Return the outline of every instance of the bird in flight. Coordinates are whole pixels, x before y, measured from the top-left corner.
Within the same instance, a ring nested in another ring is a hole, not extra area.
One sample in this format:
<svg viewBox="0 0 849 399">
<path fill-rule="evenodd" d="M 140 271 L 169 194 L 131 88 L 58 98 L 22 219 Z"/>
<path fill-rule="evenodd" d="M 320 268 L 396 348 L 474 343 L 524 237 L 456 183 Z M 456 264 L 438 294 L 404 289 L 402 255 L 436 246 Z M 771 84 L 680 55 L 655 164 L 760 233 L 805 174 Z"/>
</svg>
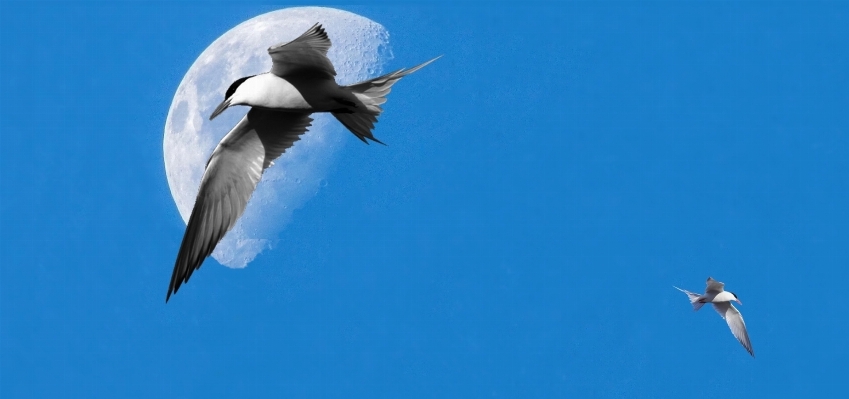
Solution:
<svg viewBox="0 0 849 399">
<path fill-rule="evenodd" d="M 242 214 L 265 169 L 306 132 L 312 121 L 311 114 L 317 112 L 329 112 L 358 138 L 367 144 L 369 140 L 383 144 L 371 133 L 393 84 L 439 58 L 435 58 L 409 69 L 403 69 L 365 81 L 346 86 L 339 86 L 335 80 L 336 72 L 327 54 L 332 42 L 320 24 L 316 24 L 292 42 L 269 47 L 268 52 L 273 63 L 270 72 L 241 78 L 232 83 L 225 93 L 224 100 L 210 115 L 210 121 L 231 106 L 242 105 L 251 107 L 247 114 L 217 145 L 208 161 L 201 181 L 199 191 L 176 260 L 166 298 L 166 303 L 201 265 Z"/>
<path fill-rule="evenodd" d="M 694 311 L 698 311 L 704 304 L 711 303 L 720 316 L 725 319 L 733 334 L 751 356 L 755 357 L 742 315 L 731 303 L 733 301 L 742 304 L 736 295 L 732 292 L 724 290 L 724 283 L 716 281 L 711 276 L 707 280 L 707 286 L 704 294 L 699 294 L 684 290 L 677 287 L 673 287 L 687 294 L 694 309 Z"/>
</svg>

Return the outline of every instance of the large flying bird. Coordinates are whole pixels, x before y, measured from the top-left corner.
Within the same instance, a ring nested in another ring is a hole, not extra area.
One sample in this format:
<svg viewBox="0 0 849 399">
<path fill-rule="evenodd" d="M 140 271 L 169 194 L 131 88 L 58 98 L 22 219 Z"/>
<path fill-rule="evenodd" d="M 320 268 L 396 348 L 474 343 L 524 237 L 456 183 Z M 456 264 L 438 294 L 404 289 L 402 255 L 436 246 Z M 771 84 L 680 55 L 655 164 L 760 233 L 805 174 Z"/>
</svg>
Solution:
<svg viewBox="0 0 849 399">
<path fill-rule="evenodd" d="M 392 85 L 402 78 L 433 62 L 436 58 L 409 69 L 402 69 L 385 75 L 347 86 L 339 86 L 335 80 L 336 71 L 327 55 L 331 42 L 322 26 L 317 24 L 291 42 L 270 47 L 268 52 L 272 60 L 271 70 L 267 73 L 241 78 L 232 83 L 225 93 L 225 99 L 210 115 L 211 120 L 231 106 L 244 105 L 252 107 L 247 114 L 216 146 L 204 171 L 196 201 L 181 244 L 166 297 L 166 303 L 201 265 L 242 214 L 265 169 L 306 132 L 312 121 L 310 114 L 317 112 L 329 112 L 357 137 L 366 143 L 370 140 L 380 143 L 371 132 Z"/>
</svg>

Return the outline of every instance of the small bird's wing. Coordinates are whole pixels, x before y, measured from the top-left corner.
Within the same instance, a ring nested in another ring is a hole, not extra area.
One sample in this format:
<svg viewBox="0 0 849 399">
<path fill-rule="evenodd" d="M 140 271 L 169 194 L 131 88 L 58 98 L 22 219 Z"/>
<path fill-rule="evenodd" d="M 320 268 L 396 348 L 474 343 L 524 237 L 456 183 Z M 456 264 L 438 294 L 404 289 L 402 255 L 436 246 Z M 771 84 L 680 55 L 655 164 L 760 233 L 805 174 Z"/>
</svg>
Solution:
<svg viewBox="0 0 849 399">
<path fill-rule="evenodd" d="M 270 72 L 277 76 L 282 77 L 300 74 L 313 74 L 330 78 L 335 77 L 336 72 L 331 62 L 327 56 L 331 43 L 325 31 L 320 24 L 316 24 L 302 35 L 291 42 L 270 47 L 268 52 L 272 59 L 273 64 Z"/>
<path fill-rule="evenodd" d="M 222 140 L 214 150 L 207 164 L 200 186 L 199 191 L 174 267 L 166 301 L 190 278 L 194 270 L 198 269 L 222 238 L 234 225 L 243 212 L 265 169 L 306 132 L 312 121 L 308 114 L 283 112 L 253 108 Z"/>
<path fill-rule="evenodd" d="M 716 281 L 711 277 L 707 278 L 706 286 L 707 284 L 705 293 L 713 293 L 715 294 L 724 291 L 724 283 Z"/>
<path fill-rule="evenodd" d="M 748 352 L 754 357 L 754 353 L 752 347 L 742 315 L 730 302 L 720 302 L 712 304 L 716 311 L 725 319 L 733 334 Z"/>
</svg>

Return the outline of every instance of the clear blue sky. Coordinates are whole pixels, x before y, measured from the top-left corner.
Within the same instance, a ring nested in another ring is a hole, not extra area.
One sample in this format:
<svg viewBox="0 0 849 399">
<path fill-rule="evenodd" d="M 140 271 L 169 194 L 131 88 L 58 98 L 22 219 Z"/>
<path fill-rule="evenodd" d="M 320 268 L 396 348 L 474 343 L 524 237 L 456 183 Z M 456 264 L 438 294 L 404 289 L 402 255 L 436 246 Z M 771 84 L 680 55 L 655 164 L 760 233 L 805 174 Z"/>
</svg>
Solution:
<svg viewBox="0 0 849 399">
<path fill-rule="evenodd" d="M 849 3 L 572 4 L 554 7 L 471 6 L 467 7 L 341 6 L 386 26 L 395 57 L 386 68 L 407 67 L 442 53 L 445 57 L 395 86 L 375 134 L 389 146 L 363 146 L 352 134 L 327 178 L 328 186 L 294 214 L 277 247 L 241 270 L 228 269 L 209 259 L 167 306 L 163 301 L 184 228 L 164 177 L 162 132 L 172 97 L 184 73 L 208 44 L 235 24 L 285 5 L 45 3 L 2 3 L 0 15 L 0 185 L 0 395 L 4 398 L 579 398 L 824 397 L 845 392 L 849 338 L 849 312 L 845 303 L 849 236 Z M 750 358 L 711 308 L 695 313 L 674 285 L 699 292 L 710 275 L 739 295 L 757 358 Z"/>
</svg>

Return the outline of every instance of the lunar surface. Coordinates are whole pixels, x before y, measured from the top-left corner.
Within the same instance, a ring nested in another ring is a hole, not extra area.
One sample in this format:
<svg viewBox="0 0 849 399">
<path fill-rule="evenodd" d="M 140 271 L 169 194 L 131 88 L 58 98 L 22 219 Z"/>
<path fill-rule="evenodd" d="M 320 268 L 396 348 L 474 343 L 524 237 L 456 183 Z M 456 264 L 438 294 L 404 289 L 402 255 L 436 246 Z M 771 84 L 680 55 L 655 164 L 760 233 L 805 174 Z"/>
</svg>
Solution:
<svg viewBox="0 0 849 399">
<path fill-rule="evenodd" d="M 292 40 L 317 23 L 322 23 L 332 42 L 328 55 L 337 70 L 337 83 L 349 84 L 379 75 L 385 62 L 391 59 L 387 31 L 380 25 L 359 15 L 335 9 L 318 7 L 297 7 L 266 13 L 244 22 L 225 33 L 204 50 L 185 75 L 175 94 L 166 122 L 163 142 L 165 167 L 170 191 L 185 224 L 189 219 L 206 163 L 216 144 L 248 111 L 248 107 L 232 107 L 213 121 L 207 120 L 215 106 L 223 100 L 226 89 L 237 78 L 268 72 L 272 62 L 267 52 L 267 47 Z M 315 120 L 307 133 L 266 170 L 242 217 L 211 254 L 220 264 L 235 268 L 244 267 L 262 251 L 273 246 L 279 234 L 291 218 L 293 210 L 301 206 L 319 191 L 336 152 L 353 136 L 329 114 L 312 114 Z"/>
</svg>

